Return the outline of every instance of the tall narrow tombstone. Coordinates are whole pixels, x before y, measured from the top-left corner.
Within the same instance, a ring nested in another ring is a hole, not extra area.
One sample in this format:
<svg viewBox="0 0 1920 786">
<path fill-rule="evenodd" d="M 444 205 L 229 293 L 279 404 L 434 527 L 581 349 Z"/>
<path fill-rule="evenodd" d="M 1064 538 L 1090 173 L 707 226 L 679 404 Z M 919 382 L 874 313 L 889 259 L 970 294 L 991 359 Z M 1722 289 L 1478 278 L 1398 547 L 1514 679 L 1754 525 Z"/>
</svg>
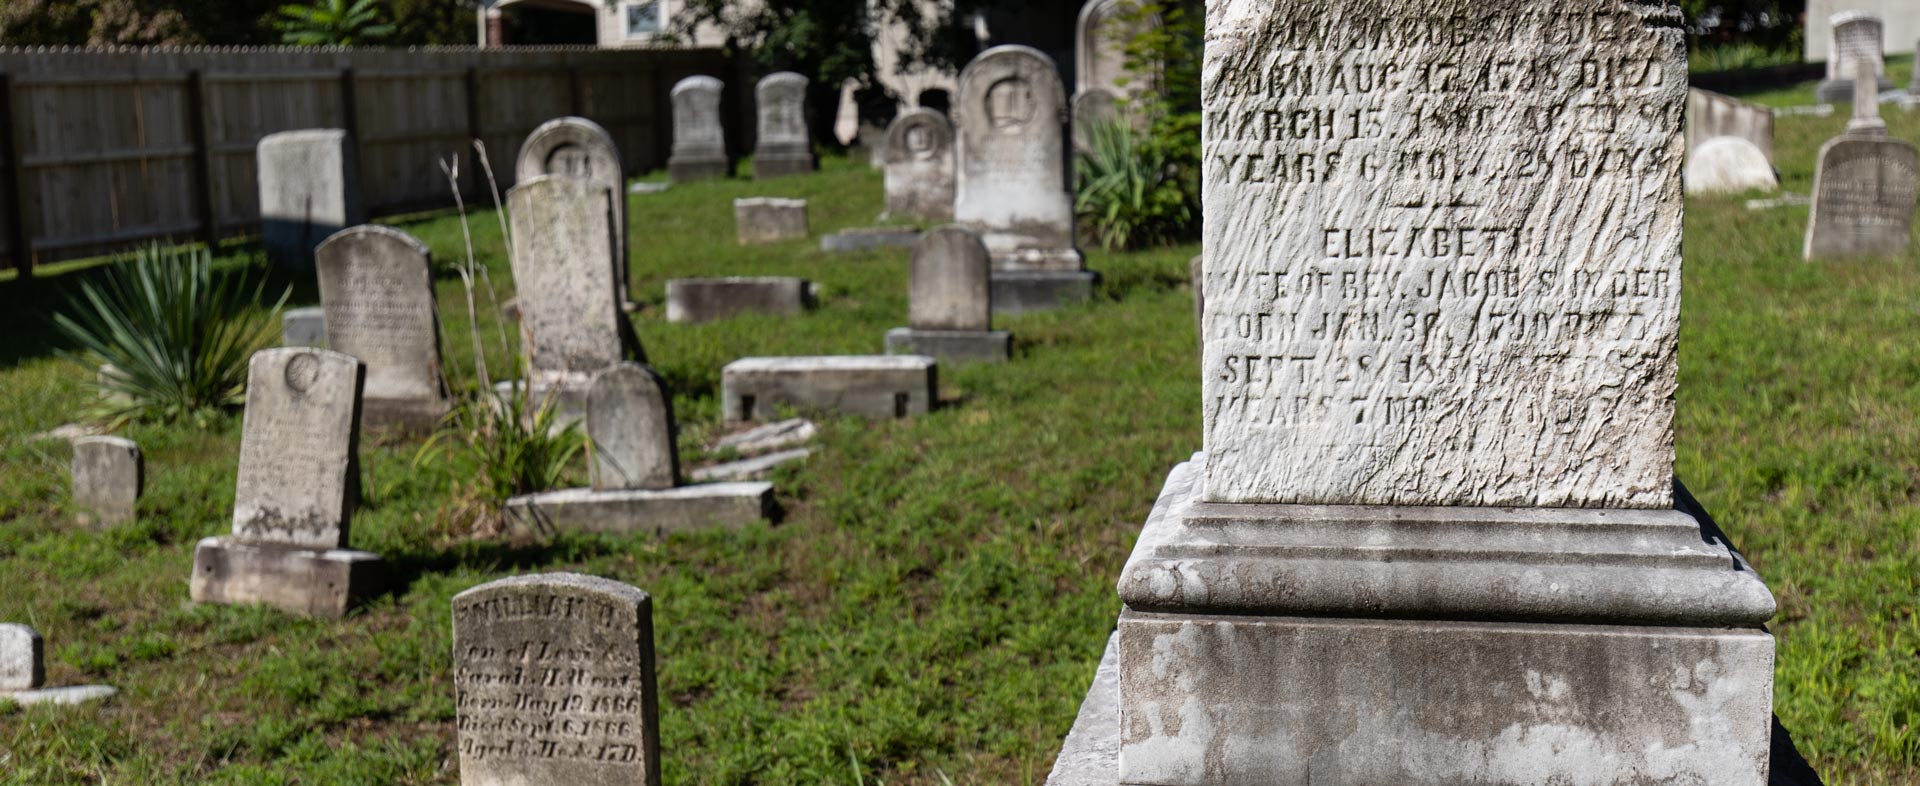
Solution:
<svg viewBox="0 0 1920 786">
<path fill-rule="evenodd" d="M 668 166 L 671 183 L 684 183 L 707 179 L 728 177 L 733 171 L 726 149 L 721 110 L 724 83 L 712 76 L 694 76 L 681 80 L 671 91 L 674 133 Z"/>
<path fill-rule="evenodd" d="M 1005 362 L 1010 356 L 1011 334 L 991 329 L 991 258 L 978 235 L 962 227 L 949 225 L 932 230 L 923 235 L 913 252 L 910 285 L 910 326 L 889 331 L 886 338 L 888 355 L 928 355 L 942 362 Z"/>
<path fill-rule="evenodd" d="M 1854 136 L 1886 136 L 1887 125 L 1881 116 L 1877 88 L 1872 81 L 1864 79 L 1854 79 L 1853 100 L 1851 116 L 1845 130 L 1846 134 Z M 1853 73 L 1857 74 L 1866 73 L 1873 65 L 1867 57 L 1855 58 Z"/>
<path fill-rule="evenodd" d="M 1066 95 L 1052 59 L 1030 47 L 1009 45 L 992 48 L 974 59 L 961 74 L 959 98 L 953 114 L 958 162 L 954 220 L 982 234 L 998 270 L 1081 270 L 1085 261 L 1075 247 L 1073 206 L 1065 155 Z"/>
<path fill-rule="evenodd" d="M 338 617 L 374 590 L 381 558 L 370 553 L 345 550 L 352 514 L 358 498 L 359 409 L 366 367 L 353 357 L 329 350 L 283 347 L 255 353 L 250 364 L 231 536 L 202 539 L 196 549 L 190 596 L 197 602 L 224 604 L 260 603 L 311 616 Z"/>
<path fill-rule="evenodd" d="M 511 261 L 521 315 L 520 324 L 531 378 L 526 392 L 536 407 L 554 405 L 567 423 L 585 416 L 585 392 L 594 375 L 625 359 L 644 360 L 638 340 L 621 308 L 614 272 L 607 262 L 614 239 L 609 222 L 608 193 L 573 177 L 539 176 L 517 185 L 507 194 L 515 247 Z"/>
<path fill-rule="evenodd" d="M 1855 10 L 1831 15 L 1832 43 L 1827 62 L 1827 77 L 1816 87 L 1816 98 L 1823 103 L 1838 103 L 1854 100 L 1854 80 L 1865 71 L 1855 71 L 1856 62 L 1863 57 L 1871 64 L 1871 81 L 1876 102 L 1878 93 L 1893 87 L 1893 82 L 1885 75 L 1884 58 L 1884 20 L 1872 12 Z"/>
<path fill-rule="evenodd" d="M 884 181 L 888 216 L 921 221 L 952 221 L 955 183 L 954 129 L 943 113 L 923 108 L 909 111 L 899 116 L 886 131 Z"/>
<path fill-rule="evenodd" d="M 263 244 L 270 260 L 285 271 L 304 273 L 313 270 L 315 248 L 333 233 L 365 221 L 353 140 L 345 130 L 317 129 L 274 133 L 261 139 L 256 149 L 257 177 Z"/>
<path fill-rule="evenodd" d="M 671 401 L 657 375 L 643 364 L 619 363 L 596 376 L 588 392 L 587 429 L 592 445 L 592 486 L 595 490 L 668 489 L 678 486 L 679 474 Z"/>
<path fill-rule="evenodd" d="M 658 701 L 651 599 L 644 591 L 609 579 L 575 574 L 541 574 L 499 580 L 461 592 L 452 601 L 453 638 L 460 786 L 529 786 L 533 784 L 660 786 Z"/>
<path fill-rule="evenodd" d="M 758 133 L 753 165 L 755 179 L 764 179 L 811 172 L 816 168 L 807 119 L 806 98 L 809 79 L 794 72 L 779 72 L 765 77 L 756 86 L 758 114 Z"/>
<path fill-rule="evenodd" d="M 143 456 L 137 444 L 124 438 L 104 436 L 90 436 L 73 441 L 74 454 L 71 462 L 72 496 L 83 523 L 101 526 L 111 526 L 133 521 L 137 503 L 142 492 L 144 476 Z"/>
<path fill-rule="evenodd" d="M 328 347 L 361 360 L 368 367 L 362 405 L 362 427 L 418 432 L 432 430 L 451 408 L 442 369 L 438 314 L 431 273 L 431 251 L 408 233 L 385 226 L 364 225 L 341 231 L 322 244 L 317 252 L 319 287 L 324 310 Z"/>
<path fill-rule="evenodd" d="M 625 182 L 625 171 L 619 150 L 610 133 L 597 123 L 582 117 L 563 117 L 546 122 L 531 132 L 522 145 L 516 163 L 516 182 L 523 182 L 542 175 L 555 175 L 580 178 L 608 192 L 610 208 L 609 219 L 614 232 L 612 259 L 624 307 L 631 303 L 628 252 L 628 205 Z"/>
<path fill-rule="evenodd" d="M 1117 759 L 1104 758 L 1109 783 L 1160 786 L 1666 784 L 1764 786 L 1768 771 L 1774 642 L 1761 625 L 1776 611 L 1769 591 L 1673 479 L 1686 72 L 1685 33 L 1677 6 L 1606 0 L 1567 3 L 1331 0 L 1299 4 L 1228 0 L 1207 5 L 1203 128 L 1205 208 L 1204 452 L 1172 472 L 1119 580 Z M 1301 125 L 1264 123 L 1274 117 L 1325 118 Z"/>
</svg>

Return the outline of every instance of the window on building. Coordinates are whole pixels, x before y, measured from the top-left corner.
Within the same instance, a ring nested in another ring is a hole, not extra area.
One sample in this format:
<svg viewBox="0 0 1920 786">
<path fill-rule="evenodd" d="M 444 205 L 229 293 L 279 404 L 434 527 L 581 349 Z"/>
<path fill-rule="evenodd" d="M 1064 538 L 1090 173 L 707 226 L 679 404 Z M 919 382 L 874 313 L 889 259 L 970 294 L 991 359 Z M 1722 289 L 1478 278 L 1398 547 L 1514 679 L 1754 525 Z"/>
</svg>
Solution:
<svg viewBox="0 0 1920 786">
<path fill-rule="evenodd" d="M 626 10 L 627 33 L 628 37 L 636 37 L 653 35 L 661 32 L 664 26 L 663 11 L 663 4 L 657 1 L 651 2 L 637 2 L 627 5 Z"/>
</svg>

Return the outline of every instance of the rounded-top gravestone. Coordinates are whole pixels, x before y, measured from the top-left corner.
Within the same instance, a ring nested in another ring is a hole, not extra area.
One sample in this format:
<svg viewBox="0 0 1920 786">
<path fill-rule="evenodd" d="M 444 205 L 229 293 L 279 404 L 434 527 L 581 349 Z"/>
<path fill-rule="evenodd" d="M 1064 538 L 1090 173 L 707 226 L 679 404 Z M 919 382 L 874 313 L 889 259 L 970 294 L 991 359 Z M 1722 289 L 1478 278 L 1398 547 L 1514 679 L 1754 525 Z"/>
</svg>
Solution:
<svg viewBox="0 0 1920 786">
<path fill-rule="evenodd" d="M 1771 190 L 1778 186 L 1777 176 L 1765 153 L 1753 143 L 1741 137 L 1722 136 L 1707 140 L 1690 153 L 1684 175 L 1687 193 L 1737 193 L 1759 189 Z"/>
<path fill-rule="evenodd" d="M 587 398 L 587 432 L 592 445 L 592 486 L 596 491 L 637 489 L 648 490 L 672 489 L 679 484 L 675 432 L 670 399 L 661 380 L 649 367 L 625 361 L 600 372 L 591 383 Z"/>
<path fill-rule="evenodd" d="M 928 221 L 952 220 L 955 170 L 953 127 L 944 114 L 934 110 L 922 108 L 909 111 L 896 118 L 887 131 L 884 180 L 888 215 Z"/>
<path fill-rule="evenodd" d="M 963 71 L 953 118 L 956 132 L 957 167 L 955 221 L 982 234 L 999 270 L 1080 270 L 1084 262 L 1074 245 L 1074 215 L 1066 162 L 1067 101 L 1062 81 L 1052 59 L 1032 47 L 1009 45 L 992 48 L 975 58 Z"/>
<path fill-rule="evenodd" d="M 757 84 L 758 131 L 754 162 L 755 179 L 762 179 L 811 172 L 814 168 L 810 131 L 807 122 L 806 95 L 810 80 L 794 72 L 778 72 L 765 77 Z"/>
<path fill-rule="evenodd" d="M 451 407 L 442 375 L 437 307 L 432 285 L 431 252 L 426 245 L 403 231 L 380 225 L 362 225 L 339 232 L 322 244 L 315 254 L 329 348 L 359 358 L 367 367 L 363 404 L 363 424 L 412 430 L 430 430 Z"/>
<path fill-rule="evenodd" d="M 610 260 L 615 269 L 623 304 L 631 301 L 628 291 L 627 232 L 628 217 L 624 167 L 618 148 L 610 133 L 594 121 L 580 117 L 564 117 L 548 121 L 531 132 L 521 147 L 516 166 L 516 183 L 524 183 L 543 174 L 581 179 L 609 193 L 610 221 L 614 236 Z"/>
<path fill-rule="evenodd" d="M 700 75 L 686 78 L 677 83 L 671 92 L 673 136 L 668 168 L 671 182 L 682 183 L 704 179 L 725 177 L 730 174 L 730 163 L 726 151 L 721 109 L 724 82 L 711 76 Z"/>
</svg>

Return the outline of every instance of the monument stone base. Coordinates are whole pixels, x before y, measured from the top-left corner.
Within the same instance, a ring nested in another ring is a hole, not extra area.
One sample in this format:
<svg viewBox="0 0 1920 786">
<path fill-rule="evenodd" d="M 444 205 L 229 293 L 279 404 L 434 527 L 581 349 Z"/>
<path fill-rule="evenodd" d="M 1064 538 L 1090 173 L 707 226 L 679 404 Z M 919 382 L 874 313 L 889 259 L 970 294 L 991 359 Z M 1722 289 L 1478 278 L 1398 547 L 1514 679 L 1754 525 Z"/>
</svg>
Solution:
<svg viewBox="0 0 1920 786">
<path fill-rule="evenodd" d="M 67 706 L 74 706 L 114 697 L 118 692 L 116 688 L 104 685 L 84 685 L 13 691 L 0 691 L 0 701 L 8 701 L 21 706 L 28 706 L 41 704 Z"/>
<path fill-rule="evenodd" d="M 335 619 L 384 589 L 385 563 L 378 554 L 344 549 L 323 549 L 274 544 L 245 543 L 222 537 L 208 537 L 197 544 L 189 595 L 194 602 L 228 605 L 259 604 L 274 606 L 292 614 Z"/>
<path fill-rule="evenodd" d="M 1541 784 L 1664 784 L 1694 786 L 1764 786 L 1768 781 L 1774 641 L 1761 625 L 1776 611 L 1771 593 L 1677 482 L 1673 510 L 1615 510 L 1223 504 L 1201 501 L 1202 455 L 1172 472 L 1118 584 L 1123 608 L 1110 659 L 1116 702 L 1110 743 L 1087 742 L 1106 733 L 1099 718 L 1082 718 L 1053 783 L 1140 786 L 1268 786 L 1281 782 L 1329 786 L 1537 786 Z"/>
<path fill-rule="evenodd" d="M 1056 309 L 1066 305 L 1088 302 L 1100 278 L 1098 272 L 1079 270 L 1066 271 L 1046 270 L 1027 270 L 1017 271 L 995 270 L 990 274 L 992 313 L 1002 315 L 1012 315 Z"/>
<path fill-rule="evenodd" d="M 885 336 L 888 355 L 918 355 L 934 357 L 938 362 L 954 364 L 976 362 L 1003 363 L 1010 359 L 1012 336 L 1008 331 L 975 331 L 921 330 L 908 327 L 891 329 Z"/>
<path fill-rule="evenodd" d="M 1850 79 L 1821 80 L 1816 89 L 1816 102 L 1824 104 L 1849 103 L 1853 101 L 1854 82 Z M 1889 78 L 1883 75 L 1878 78 L 1878 92 L 1883 93 L 1894 88 L 1894 82 Z"/>
<path fill-rule="evenodd" d="M 773 486 L 763 482 L 736 482 L 686 486 L 664 490 L 614 490 L 570 489 L 511 498 L 504 511 L 508 525 L 516 531 L 549 534 L 559 531 L 626 534 L 647 533 L 656 535 L 712 529 L 732 529 L 770 518 L 774 515 Z"/>
<path fill-rule="evenodd" d="M 675 159 L 669 160 L 668 169 L 670 184 L 683 184 L 709 179 L 722 179 L 731 177 L 733 170 L 731 162 L 725 158 Z"/>
<path fill-rule="evenodd" d="M 761 420 L 775 416 L 783 406 L 877 419 L 904 418 L 928 413 L 937 399 L 937 364 L 935 358 L 917 355 L 890 356 L 750 357 L 728 364 L 722 371 L 722 407 L 726 422 Z"/>
</svg>

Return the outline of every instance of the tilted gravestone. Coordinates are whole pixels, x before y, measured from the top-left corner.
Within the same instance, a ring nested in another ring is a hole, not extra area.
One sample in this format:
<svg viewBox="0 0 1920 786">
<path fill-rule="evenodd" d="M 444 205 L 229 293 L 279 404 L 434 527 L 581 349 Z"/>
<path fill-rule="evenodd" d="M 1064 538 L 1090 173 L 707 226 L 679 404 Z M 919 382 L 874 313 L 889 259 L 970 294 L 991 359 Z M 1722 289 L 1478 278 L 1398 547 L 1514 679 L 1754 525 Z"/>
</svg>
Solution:
<svg viewBox="0 0 1920 786">
<path fill-rule="evenodd" d="M 1162 786 L 1551 784 L 1584 782 L 1764 786 L 1769 753 L 1774 643 L 1762 625 L 1776 611 L 1772 595 L 1674 481 L 1674 410 L 1679 334 L 1686 39 L 1678 6 L 1611 0 L 1563 3 L 1325 0 L 1303 3 L 1211 2 L 1205 22 L 1203 453 L 1173 471 L 1118 582 L 1123 607 L 1115 645 L 1119 706 L 1108 782 Z"/>
<path fill-rule="evenodd" d="M 1883 136 L 1843 135 L 1827 142 L 1820 151 L 1804 252 L 1806 260 L 1870 256 L 1891 256 L 1904 253 L 1909 246 L 1916 196 L 1920 191 L 1920 156 L 1912 144 Z"/>
<path fill-rule="evenodd" d="M 565 423 L 584 417 L 586 389 L 595 374 L 625 359 L 644 360 L 638 340 L 621 308 L 614 271 L 608 262 L 614 237 L 609 224 L 608 193 L 574 178 L 543 176 L 524 181 L 508 192 L 514 251 L 511 261 L 530 380 L 526 391 L 534 407 L 555 406 Z"/>
<path fill-rule="evenodd" d="M 625 172 L 619 150 L 610 133 L 593 121 L 579 117 L 563 117 L 546 122 L 531 132 L 522 145 L 516 163 L 516 182 L 524 182 L 543 175 L 556 175 L 583 179 L 608 192 L 610 209 L 609 218 L 614 234 L 612 259 L 623 305 L 630 303 L 628 251 L 628 207 L 625 182 Z"/>
<path fill-rule="evenodd" d="M 509 578 L 474 587 L 453 598 L 452 615 L 460 786 L 524 786 L 532 784 L 659 786 L 658 692 L 650 596 L 636 588 L 604 578 L 572 574 L 544 574 Z"/>
<path fill-rule="evenodd" d="M 945 115 L 937 111 L 923 108 L 909 111 L 896 118 L 887 131 L 884 176 L 887 214 L 892 217 L 924 221 L 952 221 L 955 181 L 954 130 Z"/>
<path fill-rule="evenodd" d="M 713 178 L 724 178 L 731 174 L 731 162 L 727 154 L 721 111 L 724 83 L 712 76 L 694 76 L 681 80 L 671 91 L 673 118 L 673 139 L 668 166 L 671 183 L 684 183 Z"/>
<path fill-rule="evenodd" d="M 1872 93 L 1877 101 L 1878 94 L 1893 87 L 1891 79 L 1886 76 L 1884 64 L 1884 21 L 1875 13 L 1855 10 L 1831 15 L 1832 43 L 1827 61 L 1827 77 L 1816 87 L 1816 98 L 1823 103 L 1838 103 L 1854 100 L 1856 78 L 1866 71 L 1856 71 L 1857 61 L 1864 57 L 1871 66 L 1869 78 L 1873 86 Z"/>
<path fill-rule="evenodd" d="M 958 226 L 944 226 L 925 233 L 913 251 L 911 272 L 909 327 L 892 329 L 885 338 L 889 355 L 926 355 L 944 362 L 1005 362 L 1010 356 L 1011 334 L 991 329 L 991 260 L 978 234 Z"/>
<path fill-rule="evenodd" d="M 362 409 L 362 428 L 386 428 L 417 432 L 432 430 L 451 408 L 442 369 L 438 314 L 433 287 L 430 249 L 406 232 L 384 226 L 364 225 L 341 231 L 322 244 L 316 253 L 320 294 L 326 314 L 327 347 L 361 360 L 367 367 Z"/>
<path fill-rule="evenodd" d="M 511 498 L 506 504 L 507 522 L 517 530 L 542 534 L 564 531 L 665 534 L 669 532 L 741 527 L 774 515 L 772 485 L 764 482 L 726 482 L 681 486 L 670 393 L 658 375 L 642 364 L 624 362 L 613 365 L 595 375 L 586 394 L 586 432 L 591 445 L 591 488 L 553 491 Z"/>
<path fill-rule="evenodd" d="M 261 139 L 256 150 L 257 177 L 263 245 L 270 260 L 278 267 L 298 274 L 312 271 L 314 250 L 323 240 L 342 229 L 365 222 L 354 142 L 345 130 L 317 129 L 274 133 Z"/>
<path fill-rule="evenodd" d="M 132 521 L 135 516 L 137 502 L 143 490 L 144 470 L 142 454 L 137 444 L 124 438 L 104 436 L 90 436 L 73 441 L 74 454 L 71 463 L 72 497 L 84 523 L 102 526 L 111 526 Z"/>
<path fill-rule="evenodd" d="M 1084 261 L 1075 246 L 1072 196 L 1068 189 L 1065 141 L 1067 104 L 1061 80 L 1050 57 L 1025 46 L 999 46 L 980 54 L 961 73 L 958 100 L 953 112 L 958 165 L 956 182 L 955 221 L 982 234 L 998 269 L 1081 270 Z"/>
<path fill-rule="evenodd" d="M 284 348 L 256 352 L 250 363 L 231 536 L 202 539 L 196 549 L 190 595 L 198 602 L 226 604 L 264 603 L 311 616 L 338 617 L 374 590 L 381 558 L 369 553 L 344 550 L 359 489 L 358 447 L 360 402 L 366 367 L 353 357 L 326 349 Z"/>
<path fill-rule="evenodd" d="M 1728 136 L 1743 138 L 1759 148 L 1770 162 L 1773 154 L 1774 115 L 1773 108 L 1697 88 L 1689 88 L 1686 118 L 1687 147 L 1690 153 L 1710 140 Z"/>
<path fill-rule="evenodd" d="M 117 690 L 108 686 L 97 685 L 45 688 L 44 642 L 39 633 L 29 626 L 10 623 L 0 623 L 0 700 L 24 706 L 41 704 L 72 705 L 108 698 L 117 694 Z"/>
<path fill-rule="evenodd" d="M 595 490 L 669 489 L 679 485 L 679 471 L 670 399 L 654 371 L 640 364 L 620 363 L 597 375 L 588 392 L 587 430 L 592 444 L 592 485 Z"/>
<path fill-rule="evenodd" d="M 806 95 L 810 80 L 794 72 L 780 72 L 764 77 L 756 87 L 758 114 L 758 133 L 753 165 L 755 179 L 764 179 L 811 172 L 815 167 L 806 109 Z"/>
</svg>

